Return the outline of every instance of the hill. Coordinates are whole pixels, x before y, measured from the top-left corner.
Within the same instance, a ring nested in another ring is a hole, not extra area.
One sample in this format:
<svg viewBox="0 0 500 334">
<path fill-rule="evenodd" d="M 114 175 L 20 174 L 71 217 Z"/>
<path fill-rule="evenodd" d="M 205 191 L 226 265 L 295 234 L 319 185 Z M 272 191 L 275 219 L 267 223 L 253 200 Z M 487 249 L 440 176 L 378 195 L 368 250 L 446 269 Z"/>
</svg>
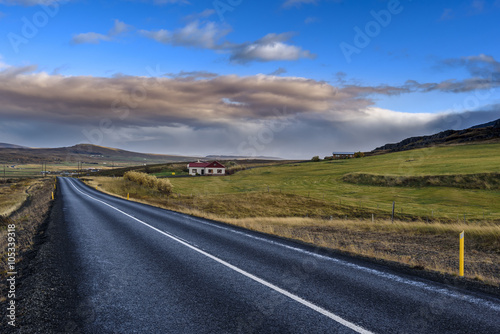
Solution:
<svg viewBox="0 0 500 334">
<path fill-rule="evenodd" d="M 5 143 L 0 143 L 0 148 L 26 148 L 26 147 L 18 145 L 16 145 Z"/>
<path fill-rule="evenodd" d="M 74 163 L 81 161 L 88 163 L 117 162 L 158 163 L 190 161 L 197 159 L 198 157 L 181 156 L 173 155 L 150 154 L 140 153 L 88 144 L 81 144 L 69 147 L 53 148 L 36 148 L 16 147 L 16 145 L 5 144 L 7 147 L 0 146 L 0 163 L 32 164 L 43 163 Z"/>
<path fill-rule="evenodd" d="M 372 151 L 371 154 L 378 154 L 403 151 L 420 148 L 435 146 L 450 145 L 472 143 L 499 142 L 500 140 L 500 119 L 463 130 L 447 130 L 433 135 L 408 138 L 398 143 L 387 144 Z"/>
</svg>

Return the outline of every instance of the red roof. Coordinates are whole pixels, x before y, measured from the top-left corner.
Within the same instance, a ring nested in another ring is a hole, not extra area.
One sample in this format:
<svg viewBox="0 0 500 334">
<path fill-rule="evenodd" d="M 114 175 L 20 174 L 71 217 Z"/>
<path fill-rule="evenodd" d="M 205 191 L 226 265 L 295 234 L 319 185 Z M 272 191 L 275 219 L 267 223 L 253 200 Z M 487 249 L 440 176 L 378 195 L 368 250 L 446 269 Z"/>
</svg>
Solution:
<svg viewBox="0 0 500 334">
<path fill-rule="evenodd" d="M 201 162 L 189 163 L 188 167 L 205 168 L 225 168 L 225 166 L 220 163 L 216 161 L 212 161 L 214 162 Z"/>
<path fill-rule="evenodd" d="M 207 162 L 198 162 L 194 163 L 189 163 L 188 167 L 200 167 L 204 168 L 208 166 L 211 163 Z"/>
</svg>

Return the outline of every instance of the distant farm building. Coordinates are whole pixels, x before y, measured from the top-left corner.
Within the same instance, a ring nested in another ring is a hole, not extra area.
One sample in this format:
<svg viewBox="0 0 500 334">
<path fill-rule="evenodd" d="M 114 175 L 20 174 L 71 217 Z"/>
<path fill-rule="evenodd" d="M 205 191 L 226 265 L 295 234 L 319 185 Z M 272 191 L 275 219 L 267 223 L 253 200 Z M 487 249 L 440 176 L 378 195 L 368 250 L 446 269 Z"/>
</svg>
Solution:
<svg viewBox="0 0 500 334">
<path fill-rule="evenodd" d="M 354 158 L 355 153 L 353 152 L 333 152 L 333 156 L 332 156 L 334 160 L 341 159 L 347 159 Z"/>
<path fill-rule="evenodd" d="M 225 175 L 226 173 L 226 167 L 220 163 L 216 161 L 208 162 L 203 162 L 197 161 L 199 162 L 189 163 L 188 166 L 187 166 L 189 170 L 189 175 Z"/>
</svg>

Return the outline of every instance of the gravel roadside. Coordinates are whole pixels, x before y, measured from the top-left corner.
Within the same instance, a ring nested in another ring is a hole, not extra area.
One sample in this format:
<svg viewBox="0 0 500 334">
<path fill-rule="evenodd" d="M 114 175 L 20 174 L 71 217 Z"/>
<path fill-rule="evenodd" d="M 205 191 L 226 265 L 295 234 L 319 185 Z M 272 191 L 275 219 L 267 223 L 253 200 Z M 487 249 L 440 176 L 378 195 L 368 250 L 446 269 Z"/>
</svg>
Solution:
<svg viewBox="0 0 500 334">
<path fill-rule="evenodd" d="M 35 238 L 34 248 L 23 255 L 23 260 L 16 265 L 16 296 L 15 300 L 16 310 L 15 328 L 8 324 L 7 311 L 7 302 L 2 302 L 0 312 L 2 319 L 0 333 L 79 333 L 83 319 L 91 312 L 87 312 L 85 308 L 78 304 L 79 299 L 76 290 L 75 278 L 71 276 L 69 266 L 73 260 L 71 255 L 66 252 L 68 241 L 66 237 L 61 195 L 59 194 L 58 198 L 55 202 L 50 215 L 40 227 Z"/>
</svg>

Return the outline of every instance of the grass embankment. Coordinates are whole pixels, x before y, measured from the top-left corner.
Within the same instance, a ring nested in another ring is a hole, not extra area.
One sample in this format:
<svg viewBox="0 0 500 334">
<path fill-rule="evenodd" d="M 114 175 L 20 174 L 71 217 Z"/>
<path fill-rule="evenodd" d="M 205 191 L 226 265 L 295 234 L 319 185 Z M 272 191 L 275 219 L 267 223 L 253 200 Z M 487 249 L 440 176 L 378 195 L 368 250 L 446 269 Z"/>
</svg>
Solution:
<svg viewBox="0 0 500 334">
<path fill-rule="evenodd" d="M 349 183 L 367 185 L 391 187 L 430 187 L 434 186 L 460 188 L 463 189 L 477 189 L 500 190 L 500 173 L 457 174 L 437 175 L 409 176 L 381 175 L 362 173 L 350 173 L 343 176 L 343 181 Z"/>
<path fill-rule="evenodd" d="M 0 203 L 4 209 L 1 211 L 0 218 L 0 291 L 4 291 L 6 280 L 4 279 L 7 272 L 7 227 L 10 223 L 15 225 L 16 262 L 22 261 L 24 255 L 33 245 L 34 239 L 39 228 L 46 218 L 51 205 L 51 194 L 54 182 L 53 179 L 39 179 L 35 180 L 20 180 L 14 183 L 0 184 Z M 0 294 L 0 301 L 4 300 L 5 294 Z M 12 208 L 16 209 L 12 213 Z"/>
</svg>

